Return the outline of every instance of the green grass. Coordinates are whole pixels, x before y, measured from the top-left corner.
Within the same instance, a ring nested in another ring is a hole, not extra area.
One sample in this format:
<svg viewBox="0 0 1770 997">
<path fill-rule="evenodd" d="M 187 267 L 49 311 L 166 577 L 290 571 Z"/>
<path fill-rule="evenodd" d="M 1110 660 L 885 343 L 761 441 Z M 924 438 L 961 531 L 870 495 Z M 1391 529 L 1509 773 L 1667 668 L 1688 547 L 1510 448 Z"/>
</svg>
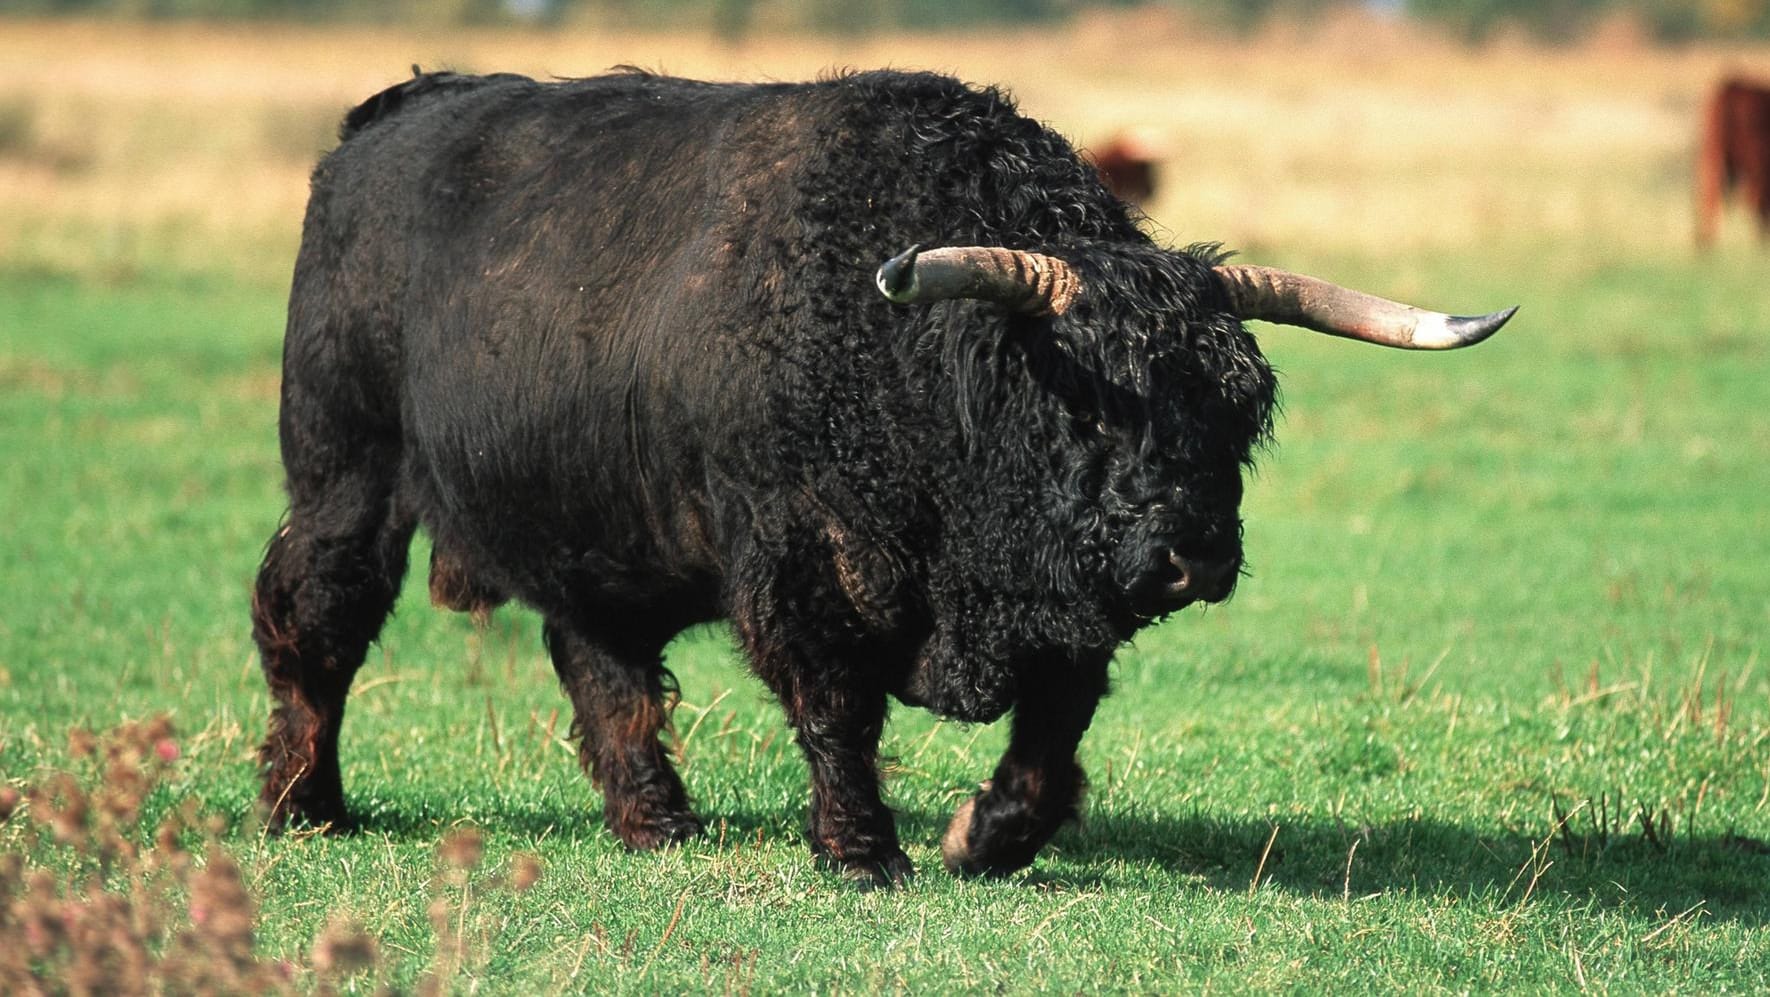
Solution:
<svg viewBox="0 0 1770 997">
<path fill-rule="evenodd" d="M 1005 882 L 957 882 L 940 870 L 935 844 L 953 807 L 992 768 L 1005 736 L 899 710 L 887 732 L 891 797 L 919 877 L 907 892 L 861 895 L 814 869 L 800 840 L 806 774 L 781 718 L 716 627 L 685 635 L 670 652 L 686 700 L 676 717 L 686 780 L 712 833 L 668 854 L 627 855 L 600 826 L 599 803 L 562 738 L 568 719 L 529 613 L 504 609 L 484 631 L 428 608 L 419 571 L 352 697 L 343 750 L 348 797 L 368 828 L 357 836 L 264 838 L 252 824 L 253 754 L 268 706 L 249 640 L 246 588 L 281 509 L 274 425 L 281 291 L 248 283 L 147 273 L 115 285 L 16 270 L 0 276 L 0 775 L 16 787 L 67 765 L 66 730 L 172 712 L 184 755 L 153 807 L 191 798 L 218 815 L 261 910 L 260 951 L 305 964 L 314 937 L 335 912 L 353 913 L 382 943 L 381 980 L 409 988 L 431 958 L 434 849 L 455 824 L 483 828 L 493 867 L 516 850 L 539 853 L 548 871 L 532 891 L 443 891 L 472 930 L 459 990 L 815 990 L 1576 989 L 1754 991 L 1770 980 L 1770 666 L 1759 660 L 1770 619 L 1770 306 L 1761 257 L 1743 251 L 1710 260 L 1501 255 L 1472 260 L 1289 259 L 1340 279 L 1475 309 L 1522 301 L 1517 323 L 1492 342 L 1460 356 L 1402 355 L 1265 327 L 1261 338 L 1283 373 L 1286 413 L 1245 508 L 1253 573 L 1231 605 L 1183 614 L 1126 649 L 1082 758 L 1093 780 L 1084 824 L 1061 833 L 1030 873 Z M 0 848 L 25 847 L 18 818 L 0 828 Z M 30 861 L 56 868 L 66 860 L 39 844 Z"/>
</svg>

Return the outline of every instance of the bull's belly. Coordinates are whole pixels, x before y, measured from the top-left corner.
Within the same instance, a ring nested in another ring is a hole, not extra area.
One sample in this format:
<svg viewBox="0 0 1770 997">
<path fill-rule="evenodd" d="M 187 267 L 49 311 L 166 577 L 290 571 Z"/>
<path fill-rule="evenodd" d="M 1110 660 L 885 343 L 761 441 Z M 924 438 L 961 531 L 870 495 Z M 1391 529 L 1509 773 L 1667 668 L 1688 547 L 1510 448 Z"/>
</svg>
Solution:
<svg viewBox="0 0 1770 997">
<path fill-rule="evenodd" d="M 697 578 L 644 570 L 595 551 L 560 551 L 558 556 L 544 559 L 490 557 L 458 544 L 439 542 L 433 549 L 430 571 L 430 592 L 433 603 L 455 611 L 483 614 L 513 599 L 552 619 L 596 622 L 617 630 L 643 623 L 646 630 L 666 629 L 671 635 L 697 623 L 710 622 L 724 614 L 717 600 L 718 587 Z"/>
<path fill-rule="evenodd" d="M 526 494 L 516 487 L 442 490 L 433 483 L 428 501 L 420 502 L 420 521 L 434 544 L 429 574 L 432 602 L 453 610 L 483 613 L 512 598 L 552 618 L 619 621 L 624 618 L 641 618 L 680 628 L 718 618 L 719 577 L 710 560 L 684 548 L 668 523 L 660 526 L 607 505 L 568 501 L 555 494 Z"/>
</svg>

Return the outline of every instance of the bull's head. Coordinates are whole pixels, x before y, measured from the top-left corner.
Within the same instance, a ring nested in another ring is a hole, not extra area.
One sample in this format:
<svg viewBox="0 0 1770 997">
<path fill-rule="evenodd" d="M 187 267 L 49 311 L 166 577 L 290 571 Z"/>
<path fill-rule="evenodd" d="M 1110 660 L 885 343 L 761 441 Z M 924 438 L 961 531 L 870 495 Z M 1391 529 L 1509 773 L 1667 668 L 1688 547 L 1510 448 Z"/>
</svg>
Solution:
<svg viewBox="0 0 1770 997">
<path fill-rule="evenodd" d="M 1195 602 L 1219 602 L 1229 595 L 1241 570 L 1239 504 L 1241 496 L 1240 466 L 1268 423 L 1271 395 L 1270 371 L 1249 342 L 1252 362 L 1228 369 L 1197 369 L 1181 357 L 1164 376 L 1160 363 L 1144 384 L 1151 393 L 1172 390 L 1219 398 L 1185 402 L 1189 406 L 1215 404 L 1214 412 L 1192 413 L 1179 430 L 1224 432 L 1225 440 L 1128 442 L 1119 446 L 1100 513 L 1115 522 L 1110 570 L 1125 607 L 1136 620 L 1154 617 Z M 1476 317 L 1457 317 L 1411 307 L 1302 275 L 1266 267 L 1212 264 L 1188 255 L 1186 272 L 1208 287 L 1187 287 L 1183 317 L 1147 316 L 1165 330 L 1227 327 L 1243 339 L 1234 320 L 1260 319 L 1397 348 L 1427 350 L 1460 348 L 1480 342 L 1505 324 L 1516 308 Z M 1058 257 L 995 247 L 954 247 L 921 251 L 914 247 L 879 266 L 875 283 L 886 298 L 901 305 L 967 298 L 993 302 L 1022 315 L 1048 317 L 1057 329 L 1077 322 L 1096 327 L 1093 337 L 1133 328 L 1137 337 L 1158 331 L 1119 314 L 1116 301 L 1091 301 L 1080 269 Z M 1157 251 L 1152 256 L 1172 264 L 1176 255 Z"/>
</svg>

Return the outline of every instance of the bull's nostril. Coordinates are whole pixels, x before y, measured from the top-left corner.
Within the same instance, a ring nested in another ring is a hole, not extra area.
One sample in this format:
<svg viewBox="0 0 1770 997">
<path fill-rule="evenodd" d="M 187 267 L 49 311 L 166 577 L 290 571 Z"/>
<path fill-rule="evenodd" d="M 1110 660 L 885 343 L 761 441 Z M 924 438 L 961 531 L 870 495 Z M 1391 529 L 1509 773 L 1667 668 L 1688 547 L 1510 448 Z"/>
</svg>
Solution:
<svg viewBox="0 0 1770 997">
<path fill-rule="evenodd" d="M 1239 567 L 1239 558 L 1197 560 L 1185 557 L 1170 549 L 1167 553 L 1167 561 L 1171 570 L 1166 587 L 1169 598 L 1177 600 L 1216 602 L 1222 601 L 1233 587 Z"/>
<path fill-rule="evenodd" d="M 1186 557 L 1174 548 L 1165 548 L 1159 556 L 1160 560 L 1148 565 L 1130 585 L 1128 591 L 1134 611 L 1143 619 L 1152 619 L 1198 602 L 1220 603 L 1229 595 L 1239 562 L 1238 555 L 1223 559 Z"/>
<path fill-rule="evenodd" d="M 1178 577 L 1169 584 L 1169 591 L 1176 595 L 1186 593 L 1193 585 L 1193 570 L 1191 564 L 1171 549 L 1167 554 L 1170 565 L 1178 572 Z"/>
</svg>

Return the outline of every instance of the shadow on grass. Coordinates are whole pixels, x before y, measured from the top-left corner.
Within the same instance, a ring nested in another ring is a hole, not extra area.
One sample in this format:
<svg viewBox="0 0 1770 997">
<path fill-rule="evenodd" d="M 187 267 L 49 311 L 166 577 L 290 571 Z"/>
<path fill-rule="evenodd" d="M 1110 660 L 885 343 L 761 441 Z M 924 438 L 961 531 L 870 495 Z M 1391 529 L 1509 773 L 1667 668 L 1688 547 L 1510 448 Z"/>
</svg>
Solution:
<svg viewBox="0 0 1770 997">
<path fill-rule="evenodd" d="M 1275 826 L 1264 819 L 1127 813 L 1097 814 L 1060 832 L 1032 869 L 1008 883 L 1146 889 L 1151 869 L 1173 878 L 1176 886 L 1202 883 L 1223 891 L 1247 890 L 1257 874 L 1263 887 L 1323 900 L 1358 900 L 1384 894 L 1463 897 L 1500 906 L 1555 897 L 1629 909 L 1644 917 L 1672 915 L 1700 905 L 1707 915 L 1757 927 L 1770 923 L 1770 846 L 1726 832 L 1688 834 L 1657 830 L 1652 838 L 1636 823 L 1599 830 L 1571 819 L 1563 832 L 1547 820 L 1541 831 L 1491 831 L 1425 817 L 1357 827 L 1319 818 L 1290 819 Z M 609 848 L 619 847 L 603 827 L 600 807 L 535 807 L 509 801 L 449 812 L 418 799 L 358 806 L 358 831 L 404 839 L 434 840 L 444 827 L 466 820 L 496 834 L 532 839 L 604 837 Z M 803 811 L 739 809 L 729 813 L 702 812 L 710 831 L 694 849 L 738 848 L 739 842 L 799 840 Z M 951 814 L 907 810 L 898 812 L 899 836 L 911 847 L 937 843 Z M 924 875 L 945 875 L 924 861 Z"/>
<path fill-rule="evenodd" d="M 1648 915 L 1680 912 L 1701 904 L 1708 915 L 1758 927 L 1770 922 L 1770 851 L 1763 843 L 1728 832 L 1674 834 L 1660 827 L 1649 833 L 1638 824 L 1609 827 L 1604 833 L 1571 820 L 1564 831 L 1546 819 L 1541 833 L 1480 829 L 1426 817 L 1358 827 L 1312 817 L 1275 823 L 1256 818 L 1132 814 L 1103 815 L 1060 833 L 1049 852 L 1062 857 L 1063 872 L 1031 874 L 1046 881 L 1109 886 L 1136 875 L 1136 866 L 1149 866 L 1223 890 L 1248 890 L 1258 874 L 1262 886 L 1320 899 L 1353 900 L 1388 893 L 1464 897 L 1502 904 L 1556 895 L 1618 906 Z"/>
</svg>

